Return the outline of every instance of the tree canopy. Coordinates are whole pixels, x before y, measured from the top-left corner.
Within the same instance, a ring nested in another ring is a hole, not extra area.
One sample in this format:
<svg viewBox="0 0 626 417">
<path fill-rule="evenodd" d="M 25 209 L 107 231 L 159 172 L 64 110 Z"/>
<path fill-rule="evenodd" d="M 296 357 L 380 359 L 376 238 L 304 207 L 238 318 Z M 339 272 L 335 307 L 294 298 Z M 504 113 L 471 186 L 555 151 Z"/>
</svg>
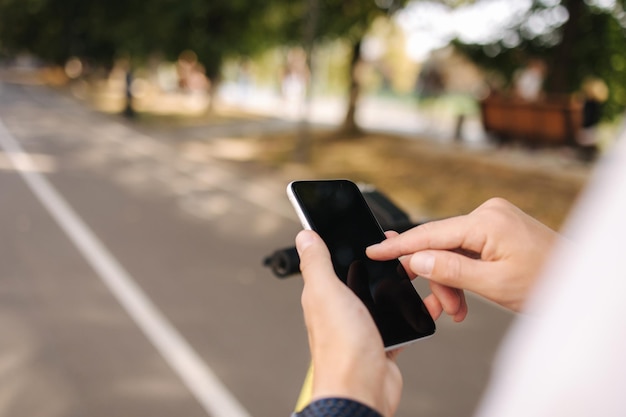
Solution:
<svg viewBox="0 0 626 417">
<path fill-rule="evenodd" d="M 315 30 L 315 39 L 344 38 L 361 38 L 375 17 L 401 6 L 407 0 L 310 0 L 306 1 L 270 0 L 255 2 L 242 0 L 113 0 L 0 0 L 0 48 L 10 52 L 29 52 L 49 62 L 62 63 L 70 57 L 77 56 L 101 62 L 111 61 L 116 55 L 126 54 L 141 58 L 157 52 L 173 58 L 186 49 L 194 50 L 209 72 L 215 72 L 224 56 L 235 54 L 250 54 L 273 45 L 302 43 L 311 15 L 311 4 L 316 6 L 318 14 Z"/>
<path fill-rule="evenodd" d="M 211 78 L 216 78 L 225 59 L 234 55 L 251 55 L 271 46 L 300 44 L 308 37 L 311 43 L 340 38 L 349 40 L 354 46 L 354 60 L 358 58 L 360 41 L 374 20 L 382 15 L 389 15 L 405 6 L 409 0 L 267 0 L 260 2 L 245 0 L 85 0 L 0 0 L 0 52 L 13 53 L 28 52 L 48 62 L 60 64 L 75 56 L 100 65 L 110 65 L 116 57 L 125 56 L 141 61 L 156 53 L 168 59 L 176 59 L 183 50 L 193 50 Z M 548 92 L 568 93 L 578 90 L 586 76 L 594 76 L 603 79 L 611 92 L 606 114 L 612 116 L 626 109 L 626 25 L 625 0 L 526 0 L 529 6 L 526 13 L 520 14 L 498 38 L 482 44 L 471 44 L 456 40 L 455 45 L 475 62 L 510 82 L 516 70 L 531 58 L 541 58 L 549 69 L 545 87 Z M 438 0 L 451 7 L 480 2 L 486 0 Z"/>
<path fill-rule="evenodd" d="M 126 55 L 140 61 L 154 53 L 164 54 L 167 58 L 176 58 L 183 50 L 193 49 L 211 77 L 216 75 L 225 56 L 232 54 L 250 54 L 259 49 L 278 42 L 283 21 L 290 16 L 280 13 L 286 7 L 277 8 L 278 3 L 284 6 L 282 1 L 270 0 L 252 5 L 248 0 L 153 0 L 149 2 L 137 0 L 0 0 L 0 48 L 12 53 L 29 52 L 48 62 L 62 64 L 69 58 L 75 56 L 103 64 L 109 64 L 118 56 Z"/>
</svg>

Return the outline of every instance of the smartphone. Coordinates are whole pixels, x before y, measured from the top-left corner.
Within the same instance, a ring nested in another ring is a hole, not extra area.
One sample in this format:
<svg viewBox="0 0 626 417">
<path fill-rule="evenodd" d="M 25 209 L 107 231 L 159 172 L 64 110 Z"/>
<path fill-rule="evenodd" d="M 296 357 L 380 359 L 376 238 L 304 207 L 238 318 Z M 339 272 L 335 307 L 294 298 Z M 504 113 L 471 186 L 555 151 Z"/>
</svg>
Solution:
<svg viewBox="0 0 626 417">
<path fill-rule="evenodd" d="M 435 333 L 435 324 L 399 260 L 375 261 L 368 258 L 365 253 L 366 248 L 385 239 L 384 233 L 356 184 L 348 180 L 330 180 L 292 181 L 287 188 L 287 194 L 299 217 L 304 228 L 316 231 L 328 247 L 336 275 L 357 295 L 367 308 L 375 321 L 387 350 L 394 349 Z"/>
</svg>

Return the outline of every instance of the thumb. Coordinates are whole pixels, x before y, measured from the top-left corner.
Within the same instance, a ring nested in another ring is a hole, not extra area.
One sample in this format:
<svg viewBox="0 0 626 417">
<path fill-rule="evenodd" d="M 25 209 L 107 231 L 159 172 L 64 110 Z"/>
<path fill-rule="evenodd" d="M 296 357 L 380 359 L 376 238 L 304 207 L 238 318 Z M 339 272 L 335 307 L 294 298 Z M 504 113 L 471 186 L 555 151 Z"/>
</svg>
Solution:
<svg viewBox="0 0 626 417">
<path fill-rule="evenodd" d="M 314 281 L 318 281 L 330 277 L 336 279 L 329 252 L 325 244 L 318 234 L 309 230 L 302 230 L 296 237 L 296 246 L 300 259 L 300 268 L 305 284 Z"/>
<path fill-rule="evenodd" d="M 322 323 L 328 323 L 328 318 L 332 313 L 337 304 L 337 300 L 341 299 L 341 294 L 348 290 L 337 277 L 334 271 L 328 249 L 320 237 L 315 232 L 308 230 L 303 230 L 296 236 L 296 245 L 300 258 L 300 267 L 304 283 L 301 299 L 305 320 L 309 334 L 310 344 L 316 329 Z"/>
<path fill-rule="evenodd" d="M 482 294 L 485 277 L 488 276 L 489 263 L 449 251 L 435 250 L 429 250 L 416 253 L 412 255 L 409 261 L 409 267 L 413 273 L 442 285 L 454 288 L 468 290 Z"/>
</svg>

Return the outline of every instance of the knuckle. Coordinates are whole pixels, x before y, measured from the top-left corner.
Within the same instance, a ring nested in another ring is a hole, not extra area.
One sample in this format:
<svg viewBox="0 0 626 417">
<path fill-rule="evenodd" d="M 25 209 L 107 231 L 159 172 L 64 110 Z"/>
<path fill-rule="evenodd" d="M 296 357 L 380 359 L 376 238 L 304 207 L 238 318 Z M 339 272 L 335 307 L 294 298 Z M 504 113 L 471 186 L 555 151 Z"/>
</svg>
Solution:
<svg viewBox="0 0 626 417">
<path fill-rule="evenodd" d="M 301 252 L 299 256 L 300 258 L 300 265 L 299 263 L 300 270 L 303 274 L 307 274 L 312 268 L 315 262 L 315 260 L 310 248 L 307 248 Z"/>
<path fill-rule="evenodd" d="M 413 229 L 411 235 L 407 235 L 407 237 L 403 243 L 403 253 L 411 253 L 417 249 L 422 248 L 428 248 L 432 246 L 432 237 L 437 235 L 436 230 L 436 225 L 437 221 L 432 221 L 421 224 Z"/>
<path fill-rule="evenodd" d="M 324 295 L 316 285 L 311 283 L 307 284 L 305 282 L 301 295 L 300 300 L 302 308 L 305 312 L 310 311 L 314 309 L 320 305 L 320 301 L 324 299 Z"/>
<path fill-rule="evenodd" d="M 310 299 L 311 299 L 310 293 L 305 286 L 301 294 L 301 304 L 302 308 L 306 311 L 308 307 L 311 303 Z"/>
<path fill-rule="evenodd" d="M 503 198 L 499 197 L 492 197 L 482 204 L 481 207 L 497 210 L 508 209 L 511 205 L 511 203 L 507 200 Z"/>
<path fill-rule="evenodd" d="M 479 215 L 482 220 L 497 230 L 502 227 L 508 225 L 514 217 L 514 210 L 515 206 L 507 200 L 499 197 L 495 197 L 490 199 L 487 201 L 477 209 L 476 214 Z"/>
</svg>

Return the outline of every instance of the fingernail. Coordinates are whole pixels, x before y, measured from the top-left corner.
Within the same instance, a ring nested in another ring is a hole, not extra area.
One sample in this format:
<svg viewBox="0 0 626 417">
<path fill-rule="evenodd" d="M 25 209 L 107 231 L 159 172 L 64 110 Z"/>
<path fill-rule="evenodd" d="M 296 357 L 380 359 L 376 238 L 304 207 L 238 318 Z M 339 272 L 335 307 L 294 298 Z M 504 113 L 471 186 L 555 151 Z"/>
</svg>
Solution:
<svg viewBox="0 0 626 417">
<path fill-rule="evenodd" d="M 380 245 L 380 243 L 376 243 L 376 244 L 371 245 L 366 248 L 366 249 L 370 250 L 368 249 L 374 249 L 379 247 Z"/>
<path fill-rule="evenodd" d="M 411 256 L 410 264 L 411 270 L 416 274 L 425 278 L 429 278 L 432 274 L 433 268 L 434 268 L 435 258 L 432 254 L 424 253 L 417 253 Z"/>
</svg>

